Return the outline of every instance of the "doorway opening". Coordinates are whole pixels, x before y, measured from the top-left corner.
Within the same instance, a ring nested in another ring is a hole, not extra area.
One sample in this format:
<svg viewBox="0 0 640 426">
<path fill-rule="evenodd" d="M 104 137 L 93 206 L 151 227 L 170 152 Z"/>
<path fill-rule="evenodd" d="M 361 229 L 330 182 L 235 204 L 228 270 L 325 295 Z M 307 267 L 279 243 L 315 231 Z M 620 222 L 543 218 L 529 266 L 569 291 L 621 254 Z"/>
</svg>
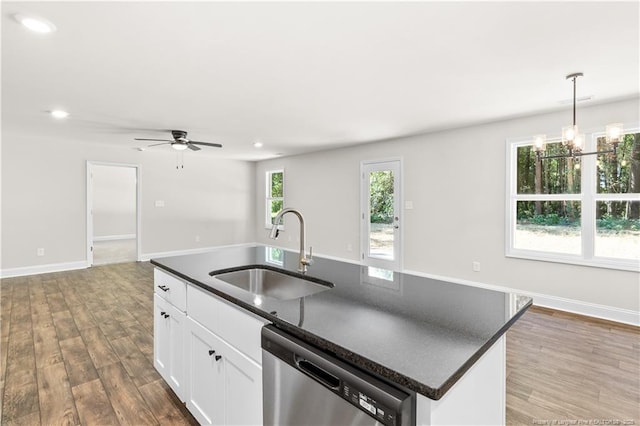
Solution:
<svg viewBox="0 0 640 426">
<path fill-rule="evenodd" d="M 87 266 L 93 266 L 117 263 L 137 261 L 141 259 L 139 191 L 139 168 L 135 165 L 107 163 L 87 161 Z"/>
<path fill-rule="evenodd" d="M 361 163 L 361 257 L 363 264 L 388 270 L 399 271 L 402 265 L 401 249 L 402 245 L 401 218 L 401 159 L 392 159 L 391 160 L 367 161 Z"/>
</svg>

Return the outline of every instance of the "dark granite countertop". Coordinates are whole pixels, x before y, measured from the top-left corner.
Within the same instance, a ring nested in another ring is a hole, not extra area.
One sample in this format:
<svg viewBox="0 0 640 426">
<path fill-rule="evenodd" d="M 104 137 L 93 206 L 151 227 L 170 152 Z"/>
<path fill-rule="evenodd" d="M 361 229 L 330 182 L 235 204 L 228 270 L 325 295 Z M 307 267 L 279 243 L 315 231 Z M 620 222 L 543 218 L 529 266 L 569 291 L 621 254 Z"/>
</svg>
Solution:
<svg viewBox="0 0 640 426">
<path fill-rule="evenodd" d="M 302 298 L 283 301 L 254 295 L 209 275 L 211 271 L 247 265 L 266 265 L 297 272 L 298 253 L 265 246 L 224 248 L 201 254 L 152 259 L 151 263 L 270 321 L 280 328 L 349 362 L 432 399 L 439 399 L 524 312 L 532 304 L 529 297 L 394 272 L 374 269 L 359 265 L 316 257 L 306 275 L 334 283 L 334 288 Z"/>
</svg>

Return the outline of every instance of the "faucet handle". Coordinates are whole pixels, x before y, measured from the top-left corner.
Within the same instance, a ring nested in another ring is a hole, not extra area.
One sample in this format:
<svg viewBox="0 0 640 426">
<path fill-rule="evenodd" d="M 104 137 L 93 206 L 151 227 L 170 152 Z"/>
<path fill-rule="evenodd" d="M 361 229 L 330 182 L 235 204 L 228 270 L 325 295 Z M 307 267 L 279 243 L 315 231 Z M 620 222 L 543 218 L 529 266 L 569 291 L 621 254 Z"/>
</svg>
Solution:
<svg viewBox="0 0 640 426">
<path fill-rule="evenodd" d="M 313 257 L 313 249 L 311 245 L 309 248 L 309 253 L 308 258 L 310 261 Z"/>
</svg>

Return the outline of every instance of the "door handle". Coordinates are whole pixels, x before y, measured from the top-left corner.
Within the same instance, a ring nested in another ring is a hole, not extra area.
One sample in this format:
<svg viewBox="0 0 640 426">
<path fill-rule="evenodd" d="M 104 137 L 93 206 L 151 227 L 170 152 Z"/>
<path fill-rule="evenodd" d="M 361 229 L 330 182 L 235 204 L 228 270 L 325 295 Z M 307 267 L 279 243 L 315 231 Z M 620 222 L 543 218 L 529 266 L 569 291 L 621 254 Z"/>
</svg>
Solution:
<svg viewBox="0 0 640 426">
<path fill-rule="evenodd" d="M 163 285 L 158 285 L 159 288 L 165 292 L 169 290 L 169 288 Z"/>
<path fill-rule="evenodd" d="M 399 225 L 394 225 L 394 229 L 399 229 Z"/>
</svg>

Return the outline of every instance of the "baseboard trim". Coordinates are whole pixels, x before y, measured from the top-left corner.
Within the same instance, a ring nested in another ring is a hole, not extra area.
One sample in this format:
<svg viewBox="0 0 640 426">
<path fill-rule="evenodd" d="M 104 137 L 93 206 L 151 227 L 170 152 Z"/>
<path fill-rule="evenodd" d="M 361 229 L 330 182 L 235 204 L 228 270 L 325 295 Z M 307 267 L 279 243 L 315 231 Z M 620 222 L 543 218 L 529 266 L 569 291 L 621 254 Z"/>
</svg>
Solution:
<svg viewBox="0 0 640 426">
<path fill-rule="evenodd" d="M 473 281 L 425 273 L 416 271 L 405 270 L 404 273 L 434 279 L 453 282 L 455 283 L 505 292 L 517 293 L 531 297 L 534 305 L 540 306 L 606 320 L 627 324 L 640 327 L 640 312 L 626 309 L 619 308 L 571 299 L 531 292 L 502 286 L 491 285 Z"/>
<path fill-rule="evenodd" d="M 153 258 L 161 258 L 168 257 L 185 255 L 198 254 L 209 252 L 218 249 L 226 248 L 243 247 L 250 247 L 258 245 L 252 242 L 253 243 L 246 243 L 227 245 L 216 246 L 212 246 L 194 249 L 178 250 L 174 251 L 160 252 L 146 254 L 142 254 L 141 261 L 148 261 Z"/>
<path fill-rule="evenodd" d="M 0 270 L 0 278 L 7 278 L 48 273 L 82 269 L 88 268 L 86 260 L 82 261 L 70 262 L 23 267 L 4 269 Z"/>
<path fill-rule="evenodd" d="M 136 239 L 136 234 L 124 234 L 120 235 L 113 235 L 101 236 L 93 237 L 93 241 L 108 241 L 121 240 L 132 239 Z"/>
</svg>

